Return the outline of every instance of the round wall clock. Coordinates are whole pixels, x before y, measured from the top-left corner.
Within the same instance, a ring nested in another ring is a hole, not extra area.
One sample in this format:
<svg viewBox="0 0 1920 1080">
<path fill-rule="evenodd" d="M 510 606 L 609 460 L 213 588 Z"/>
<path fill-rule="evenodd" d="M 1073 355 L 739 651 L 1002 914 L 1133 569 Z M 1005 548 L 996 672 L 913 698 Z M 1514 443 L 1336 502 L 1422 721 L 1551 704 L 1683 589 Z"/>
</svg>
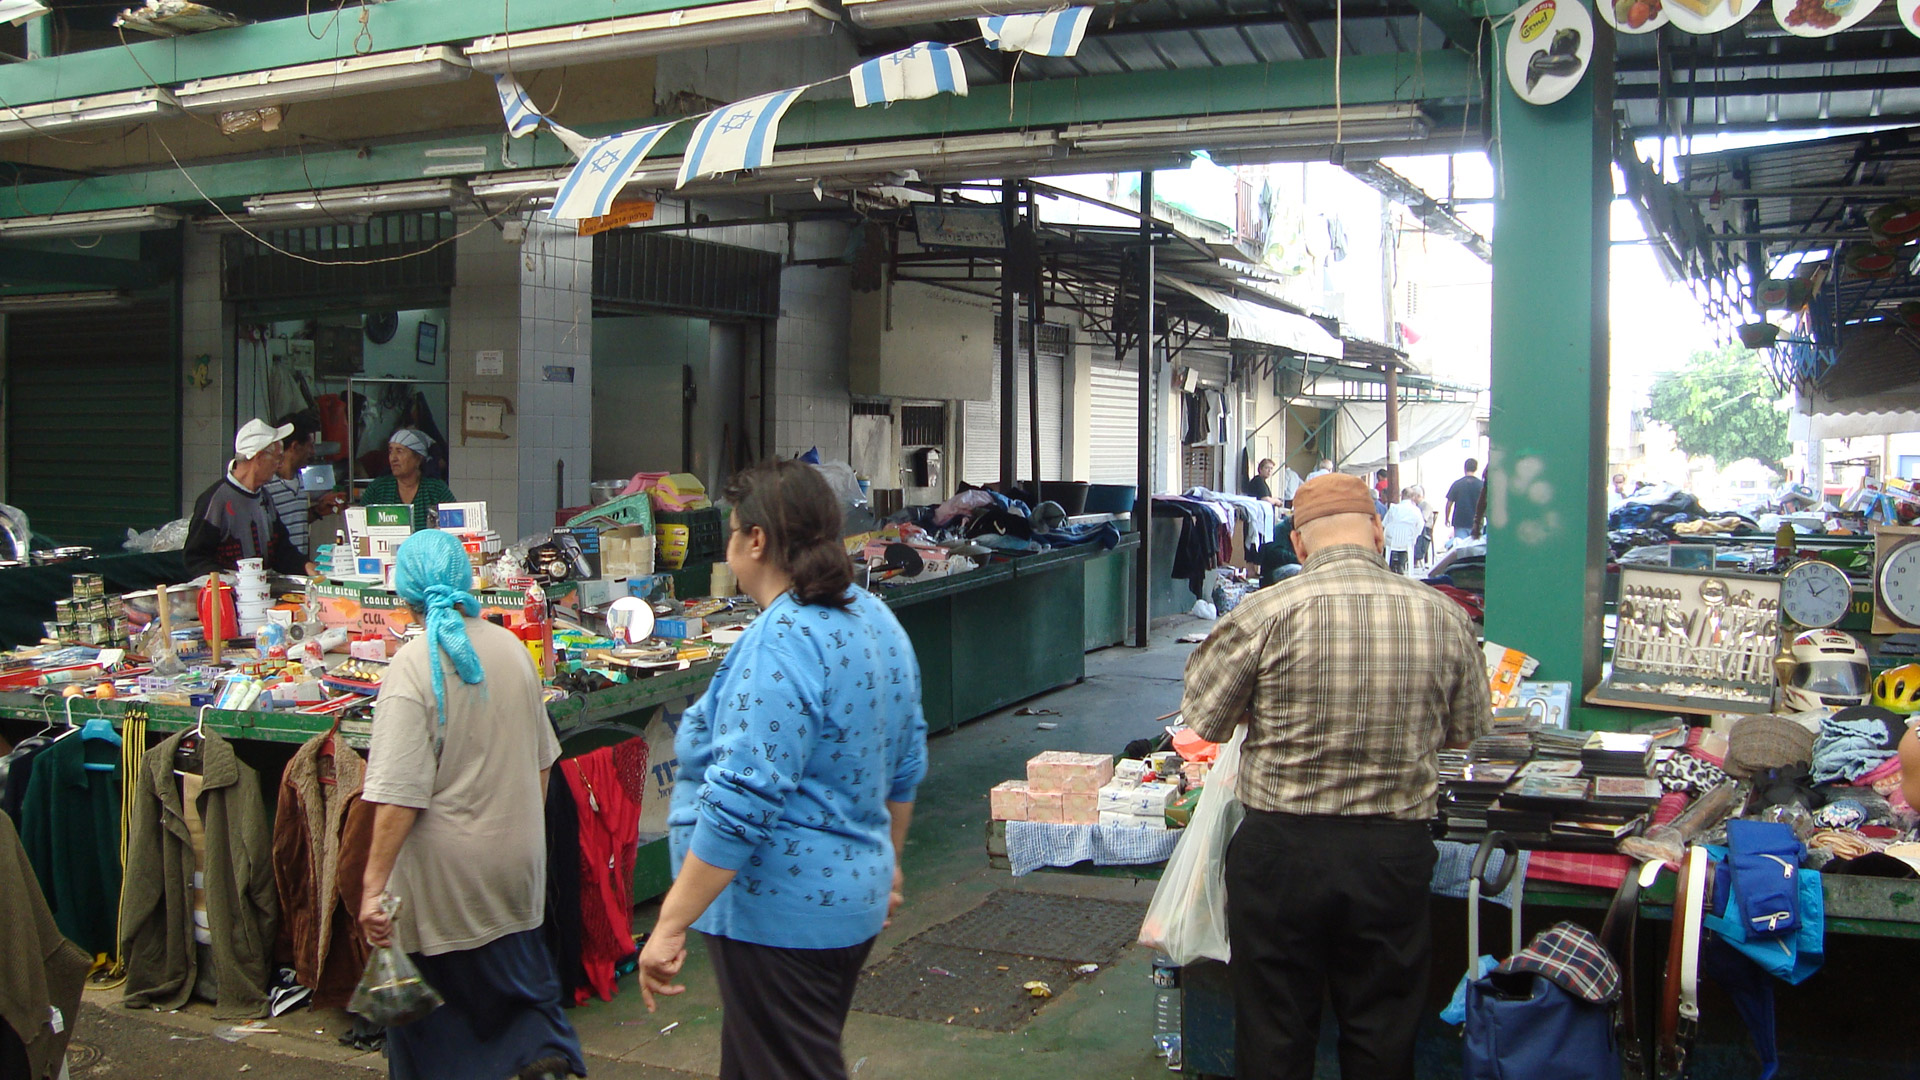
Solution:
<svg viewBox="0 0 1920 1080">
<path fill-rule="evenodd" d="M 1908 628 L 1920 627 L 1920 537 L 1910 537 L 1889 546 L 1886 542 L 1893 538 L 1883 533 L 1880 538 L 1883 548 L 1875 576 L 1876 606 L 1887 616 Z"/>
<path fill-rule="evenodd" d="M 1794 565 L 1786 574 L 1781 593 L 1782 612 L 1797 625 L 1807 628 L 1823 628 L 1835 625 L 1846 615 L 1852 600 L 1852 585 L 1844 572 L 1832 564 L 1817 560 L 1807 560 Z"/>
<path fill-rule="evenodd" d="M 399 321 L 398 313 L 391 309 L 367 313 L 364 318 L 364 330 L 367 340 L 373 344 L 385 344 L 391 341 L 397 332 Z"/>
</svg>

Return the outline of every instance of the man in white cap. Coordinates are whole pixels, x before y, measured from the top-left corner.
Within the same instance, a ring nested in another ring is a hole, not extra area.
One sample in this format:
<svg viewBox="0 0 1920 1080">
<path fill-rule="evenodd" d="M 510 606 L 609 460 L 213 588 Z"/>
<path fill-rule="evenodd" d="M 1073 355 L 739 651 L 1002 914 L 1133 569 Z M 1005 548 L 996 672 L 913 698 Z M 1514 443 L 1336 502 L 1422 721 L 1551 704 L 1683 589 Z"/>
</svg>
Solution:
<svg viewBox="0 0 1920 1080">
<path fill-rule="evenodd" d="M 292 424 L 276 427 L 252 418 L 236 434 L 233 459 L 225 475 L 199 496 L 189 517 L 189 528 L 183 551 L 188 574 L 198 576 L 216 570 L 235 570 L 240 559 L 261 558 L 268 568 L 290 575 L 305 572 L 304 554 L 294 545 L 286 529 L 266 499 L 265 486 L 275 473 L 283 450 L 283 440 L 294 431 Z"/>
</svg>

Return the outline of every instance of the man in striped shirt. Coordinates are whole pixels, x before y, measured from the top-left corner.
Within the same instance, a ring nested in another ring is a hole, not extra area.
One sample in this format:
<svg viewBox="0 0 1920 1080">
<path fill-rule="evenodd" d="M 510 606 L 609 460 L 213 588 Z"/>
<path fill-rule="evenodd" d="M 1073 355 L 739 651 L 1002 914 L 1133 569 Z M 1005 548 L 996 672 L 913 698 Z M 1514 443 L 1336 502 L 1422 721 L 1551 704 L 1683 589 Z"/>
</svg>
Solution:
<svg viewBox="0 0 1920 1080">
<path fill-rule="evenodd" d="M 310 555 L 309 534 L 311 507 L 309 496 L 301 489 L 300 474 L 311 460 L 314 450 L 314 439 L 320 429 L 317 418 L 312 412 L 296 412 L 278 419 L 276 427 L 293 429 L 283 442 L 283 453 L 275 476 L 266 483 L 264 490 L 274 512 L 286 529 L 294 547 L 304 560 Z"/>
<path fill-rule="evenodd" d="M 1340 1030 L 1341 1076 L 1412 1079 L 1416 1030 L 1425 1001 L 1430 949 L 1428 885 L 1436 856 L 1430 826 L 1436 811 L 1437 751 L 1444 745 L 1463 746 L 1490 725 L 1489 684 L 1472 623 L 1440 592 L 1390 570 L 1382 559 L 1384 533 L 1369 486 L 1363 478 L 1330 473 L 1304 482 L 1295 497 L 1293 545 L 1304 561 L 1301 573 L 1256 592 L 1219 623 L 1187 663 L 1182 716 L 1200 736 L 1222 742 L 1247 723 L 1237 790 L 1246 815 L 1228 849 L 1225 870 L 1239 1077 L 1311 1079 L 1323 993 L 1330 993 Z"/>
</svg>

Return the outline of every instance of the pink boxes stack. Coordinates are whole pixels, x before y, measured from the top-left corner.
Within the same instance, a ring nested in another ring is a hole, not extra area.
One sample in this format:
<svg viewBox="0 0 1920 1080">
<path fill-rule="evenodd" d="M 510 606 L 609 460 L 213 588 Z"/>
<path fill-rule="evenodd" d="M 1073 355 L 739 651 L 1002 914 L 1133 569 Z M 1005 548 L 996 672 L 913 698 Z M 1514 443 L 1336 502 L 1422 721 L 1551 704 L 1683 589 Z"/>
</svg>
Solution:
<svg viewBox="0 0 1920 1080">
<path fill-rule="evenodd" d="M 1099 791 L 1113 776 L 1113 760 L 1106 755 L 1046 750 L 1028 761 L 1026 781 L 1006 781 L 990 791 L 991 816 L 994 820 L 1068 824 L 1097 824 L 1099 819 Z"/>
</svg>

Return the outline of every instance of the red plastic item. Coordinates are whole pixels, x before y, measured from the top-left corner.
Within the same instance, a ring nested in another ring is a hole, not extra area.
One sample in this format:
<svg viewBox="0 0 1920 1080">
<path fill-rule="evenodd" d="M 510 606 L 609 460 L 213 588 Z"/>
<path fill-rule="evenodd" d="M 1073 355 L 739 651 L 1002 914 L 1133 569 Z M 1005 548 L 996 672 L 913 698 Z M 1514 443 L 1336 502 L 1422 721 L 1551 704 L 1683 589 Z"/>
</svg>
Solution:
<svg viewBox="0 0 1920 1080">
<path fill-rule="evenodd" d="M 1205 740 L 1190 729 L 1183 729 L 1172 736 L 1172 748 L 1180 754 L 1183 760 L 1193 762 L 1212 762 L 1217 758 L 1218 744 Z"/>
<path fill-rule="evenodd" d="M 198 610 L 202 625 L 211 640 L 214 623 L 216 595 L 220 604 L 218 615 L 219 633 L 224 640 L 238 635 L 238 619 L 232 586 L 214 576 L 203 587 L 199 597 Z"/>
</svg>

